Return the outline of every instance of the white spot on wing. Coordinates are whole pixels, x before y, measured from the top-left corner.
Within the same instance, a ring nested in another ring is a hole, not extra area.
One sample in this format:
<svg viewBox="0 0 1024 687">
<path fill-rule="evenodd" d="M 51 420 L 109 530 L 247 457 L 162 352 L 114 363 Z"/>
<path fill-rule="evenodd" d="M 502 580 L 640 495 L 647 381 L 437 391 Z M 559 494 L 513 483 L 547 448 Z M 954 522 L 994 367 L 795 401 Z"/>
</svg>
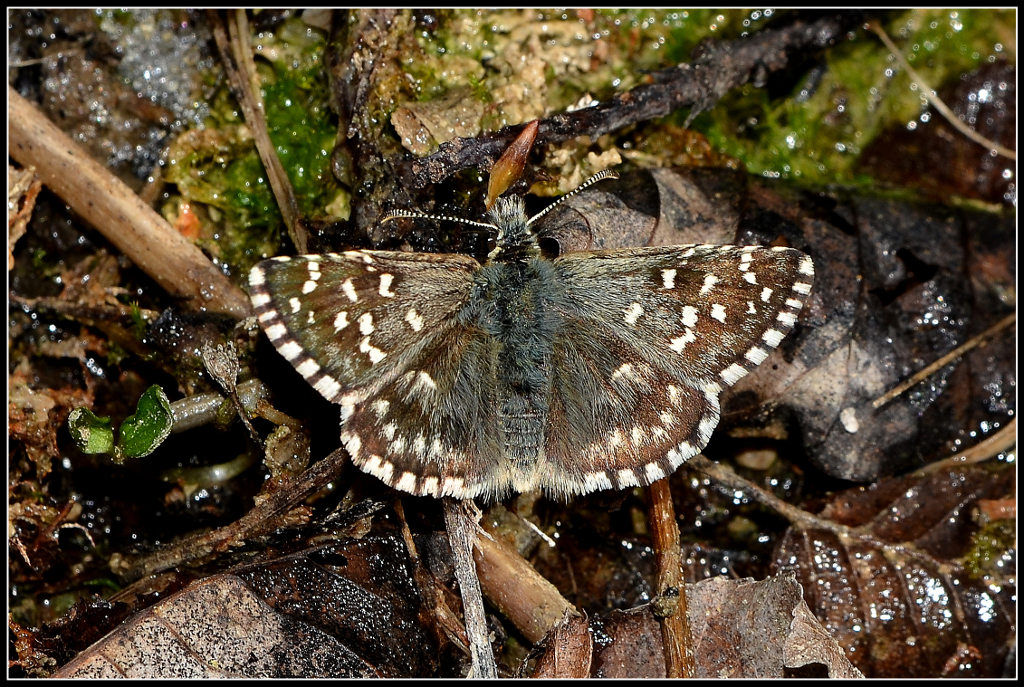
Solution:
<svg viewBox="0 0 1024 687">
<path fill-rule="evenodd" d="M 347 311 L 341 311 L 335 318 L 334 323 L 334 327 L 336 332 L 340 332 L 348 326 L 349 322 L 347 318 Z"/>
<path fill-rule="evenodd" d="M 796 317 L 793 313 L 787 312 L 780 312 L 777 316 L 777 320 L 790 327 L 794 325 L 796 321 Z"/>
<path fill-rule="evenodd" d="M 726 313 L 725 309 L 722 305 L 718 304 L 712 304 L 711 313 L 711 318 L 718 320 L 723 323 L 725 323 Z"/>
<path fill-rule="evenodd" d="M 713 274 L 707 274 L 704 279 L 703 285 L 700 290 L 700 295 L 707 295 L 718 281 L 718 277 Z"/>
<path fill-rule="evenodd" d="M 608 477 L 607 473 L 603 471 L 596 471 L 585 474 L 583 479 L 585 491 L 588 492 L 604 489 L 611 489 L 613 485 Z"/>
<path fill-rule="evenodd" d="M 265 328 L 265 333 L 269 340 L 273 342 L 286 336 L 287 334 L 287 330 L 285 326 L 278 322 Z"/>
<path fill-rule="evenodd" d="M 303 349 L 298 343 L 292 340 L 290 340 L 278 347 L 278 352 L 289 361 L 293 361 L 303 355 Z"/>
<path fill-rule="evenodd" d="M 639 425 L 637 425 L 632 428 L 631 433 L 631 437 L 634 444 L 639 445 L 644 444 L 646 439 L 647 434 L 644 428 Z"/>
<path fill-rule="evenodd" d="M 360 333 L 366 336 L 373 333 L 375 328 L 373 321 L 372 313 L 365 313 L 358 318 Z"/>
<path fill-rule="evenodd" d="M 320 367 L 313 359 L 307 358 L 295 368 L 304 377 L 308 379 L 318 373 L 320 369 Z"/>
<path fill-rule="evenodd" d="M 365 337 L 360 341 L 359 348 L 360 352 L 367 354 L 372 364 L 376 364 L 386 357 L 386 353 L 383 351 L 369 344 L 369 337 Z"/>
<path fill-rule="evenodd" d="M 612 380 L 617 380 L 622 377 L 626 376 L 632 379 L 636 377 L 636 376 L 633 370 L 633 366 L 629 363 L 624 363 L 612 373 Z"/>
<path fill-rule="evenodd" d="M 687 441 L 682 441 L 677 448 L 679 462 L 676 466 L 686 460 L 695 455 L 699 452 L 699 449 Z M 672 462 L 675 462 L 674 458 Z"/>
<path fill-rule="evenodd" d="M 668 289 L 674 288 L 677 271 L 676 269 L 664 269 L 662 272 L 663 288 Z"/>
<path fill-rule="evenodd" d="M 617 475 L 619 484 L 622 487 L 640 486 L 636 476 L 632 470 L 626 469 L 618 471 Z"/>
<path fill-rule="evenodd" d="M 720 376 L 726 385 L 731 385 L 746 375 L 747 371 L 743 366 L 734 363 L 720 373 Z"/>
<path fill-rule="evenodd" d="M 693 330 L 689 328 L 686 328 L 683 335 L 675 338 L 670 341 L 670 348 L 677 353 L 681 353 L 688 344 L 696 340 L 696 336 Z"/>
<path fill-rule="evenodd" d="M 361 442 L 358 436 L 349 432 L 343 432 L 340 437 L 342 442 L 351 456 L 358 457 L 361 446 Z"/>
<path fill-rule="evenodd" d="M 384 272 L 380 277 L 379 292 L 381 296 L 388 297 L 394 297 L 395 293 L 390 290 L 390 286 L 394 279 L 393 275 Z"/>
<path fill-rule="evenodd" d="M 350 277 L 342 283 L 341 287 L 343 292 L 351 302 L 358 302 L 359 298 Z"/>
<path fill-rule="evenodd" d="M 624 319 L 627 324 L 634 325 L 640 316 L 644 314 L 644 310 L 640 304 L 634 301 L 625 312 Z"/>
<path fill-rule="evenodd" d="M 758 365 L 766 359 L 768 355 L 768 352 L 757 346 L 755 346 L 746 352 L 745 358 L 755 365 Z"/>
<path fill-rule="evenodd" d="M 703 417 L 697 428 L 697 432 L 704 445 L 709 441 L 714 430 L 718 423 L 717 415 L 711 414 Z"/>
<path fill-rule="evenodd" d="M 464 491 L 464 481 L 462 478 L 454 477 L 445 477 L 440 488 L 440 494 L 450 496 L 460 496 Z"/>
<path fill-rule="evenodd" d="M 424 495 L 429 495 L 438 496 L 439 482 L 437 477 L 432 476 L 424 479 L 420 487 L 420 493 Z"/>
<path fill-rule="evenodd" d="M 333 401 L 340 391 L 341 387 L 337 381 L 332 377 L 325 375 L 314 384 L 314 388 L 323 396 L 329 400 Z"/>
<path fill-rule="evenodd" d="M 410 493 L 415 493 L 416 481 L 416 475 L 406 470 L 394 485 L 396 489 Z"/>
<path fill-rule="evenodd" d="M 423 326 L 423 318 L 418 313 L 415 308 L 410 308 L 407 312 L 404 319 L 415 332 L 419 332 Z"/>
</svg>

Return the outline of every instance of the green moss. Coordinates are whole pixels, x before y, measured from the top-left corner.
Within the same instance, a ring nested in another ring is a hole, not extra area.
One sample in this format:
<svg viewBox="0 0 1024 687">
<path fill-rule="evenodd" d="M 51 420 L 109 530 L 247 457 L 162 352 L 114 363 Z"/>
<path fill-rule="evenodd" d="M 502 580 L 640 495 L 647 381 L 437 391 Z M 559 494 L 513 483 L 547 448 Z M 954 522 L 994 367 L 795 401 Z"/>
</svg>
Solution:
<svg viewBox="0 0 1024 687">
<path fill-rule="evenodd" d="M 1009 519 L 999 519 L 986 524 L 974 535 L 971 548 L 963 560 L 965 568 L 971 576 L 977 579 L 987 579 L 1004 580 L 1013 576 L 1015 569 L 1015 549 L 1016 529 L 1014 521 Z"/>
<path fill-rule="evenodd" d="M 694 126 L 706 133 L 716 148 L 743 161 L 751 172 L 798 179 L 813 184 L 841 183 L 846 184 L 871 183 L 856 174 L 857 157 L 880 131 L 894 125 L 904 125 L 919 118 L 924 108 L 923 97 L 875 34 L 863 30 L 853 41 L 836 46 L 827 53 L 826 70 L 810 96 L 801 100 L 796 93 L 780 93 L 770 100 L 764 90 L 746 87 L 728 95 L 711 111 L 698 118 Z M 1003 49 L 995 36 L 1013 33 L 1014 11 L 921 9 L 902 12 L 890 18 L 883 26 L 912 65 L 932 88 L 938 88 L 952 78 L 978 68 Z"/>
<path fill-rule="evenodd" d="M 176 184 L 184 201 L 204 204 L 205 223 L 215 225 L 217 229 L 199 242 L 232 271 L 243 272 L 263 256 L 277 254 L 283 249 L 284 225 L 272 190 L 248 128 L 242 125 L 237 104 L 226 87 L 221 87 L 210 102 L 211 115 L 204 131 L 186 132 L 171 145 L 167 178 Z M 293 18 L 271 35 L 261 36 L 262 54 L 273 58 L 268 62 L 256 59 L 263 87 L 263 99 L 269 135 L 295 192 L 301 215 L 308 218 L 324 217 L 326 207 L 345 207 L 338 200 L 343 191 L 331 173 L 330 158 L 338 128 L 327 103 L 329 89 L 323 61 L 324 41 L 323 36 Z M 165 205 L 165 214 L 174 214 L 177 202 L 173 199 Z"/>
<path fill-rule="evenodd" d="M 325 70 L 320 62 L 322 52 L 298 70 L 275 64 L 276 80 L 264 85 L 264 100 L 271 139 L 293 186 L 303 215 L 315 217 L 323 215 L 323 208 L 333 201 L 340 189 L 331 173 L 330 158 L 338 128 L 329 110 L 326 95 L 329 91 Z"/>
</svg>

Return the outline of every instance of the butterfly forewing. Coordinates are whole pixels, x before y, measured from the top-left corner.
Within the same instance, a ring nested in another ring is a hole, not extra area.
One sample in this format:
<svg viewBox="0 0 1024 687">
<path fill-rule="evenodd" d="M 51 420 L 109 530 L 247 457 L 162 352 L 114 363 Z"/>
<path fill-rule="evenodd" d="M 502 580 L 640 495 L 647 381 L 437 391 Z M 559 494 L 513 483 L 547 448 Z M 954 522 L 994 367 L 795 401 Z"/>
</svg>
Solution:
<svg viewBox="0 0 1024 687">
<path fill-rule="evenodd" d="M 250 274 L 251 295 L 260 324 L 277 350 L 327 399 L 342 405 L 343 420 L 357 403 L 408 370 L 409 359 L 455 326 L 454 315 L 465 305 L 472 287 L 472 274 L 480 266 L 473 258 L 370 250 L 272 259 L 255 265 Z"/>
</svg>

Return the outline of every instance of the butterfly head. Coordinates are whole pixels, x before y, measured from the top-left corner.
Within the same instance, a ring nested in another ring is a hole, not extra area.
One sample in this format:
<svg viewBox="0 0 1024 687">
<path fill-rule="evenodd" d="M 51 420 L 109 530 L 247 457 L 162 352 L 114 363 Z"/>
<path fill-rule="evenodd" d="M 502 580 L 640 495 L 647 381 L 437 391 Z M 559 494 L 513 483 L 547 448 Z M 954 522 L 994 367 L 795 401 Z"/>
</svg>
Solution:
<svg viewBox="0 0 1024 687">
<path fill-rule="evenodd" d="M 488 260 L 514 261 L 527 259 L 540 253 L 536 237 L 530 229 L 530 221 L 525 214 L 525 203 L 521 197 L 513 196 L 498 199 L 489 213 L 492 225 L 496 231 L 496 246 L 488 255 Z"/>
<path fill-rule="evenodd" d="M 532 217 L 526 216 L 524 199 L 517 196 L 498 198 L 494 206 L 489 212 L 490 222 L 482 222 L 444 215 L 436 215 L 412 211 L 395 211 L 383 217 L 381 223 L 400 218 L 439 220 L 456 222 L 464 225 L 480 227 L 495 232 L 496 247 L 487 254 L 488 261 L 513 262 L 521 262 L 540 255 L 539 243 L 532 227 L 539 219 L 568 199 L 595 183 L 608 178 L 615 179 L 619 176 L 609 169 L 596 174 L 568 194 L 564 195 Z"/>
</svg>

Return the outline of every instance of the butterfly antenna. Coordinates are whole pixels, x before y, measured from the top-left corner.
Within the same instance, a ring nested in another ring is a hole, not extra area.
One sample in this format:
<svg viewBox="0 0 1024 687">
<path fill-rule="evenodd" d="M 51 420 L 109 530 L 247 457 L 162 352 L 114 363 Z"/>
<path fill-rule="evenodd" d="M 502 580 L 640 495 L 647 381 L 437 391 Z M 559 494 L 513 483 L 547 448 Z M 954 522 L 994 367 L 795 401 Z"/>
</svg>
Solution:
<svg viewBox="0 0 1024 687">
<path fill-rule="evenodd" d="M 603 170 L 595 174 L 571 191 L 560 197 L 531 218 L 527 222 L 527 226 L 531 225 L 567 199 L 572 197 L 594 184 L 607 178 L 615 179 L 619 178 L 618 174 L 612 170 Z"/>
<path fill-rule="evenodd" d="M 494 230 L 498 229 L 495 225 L 488 223 L 471 220 L 459 217 L 444 215 L 439 215 L 410 211 L 396 211 L 388 214 L 379 220 L 379 224 L 392 220 L 401 218 L 422 219 L 437 221 L 447 221 Z"/>
</svg>

